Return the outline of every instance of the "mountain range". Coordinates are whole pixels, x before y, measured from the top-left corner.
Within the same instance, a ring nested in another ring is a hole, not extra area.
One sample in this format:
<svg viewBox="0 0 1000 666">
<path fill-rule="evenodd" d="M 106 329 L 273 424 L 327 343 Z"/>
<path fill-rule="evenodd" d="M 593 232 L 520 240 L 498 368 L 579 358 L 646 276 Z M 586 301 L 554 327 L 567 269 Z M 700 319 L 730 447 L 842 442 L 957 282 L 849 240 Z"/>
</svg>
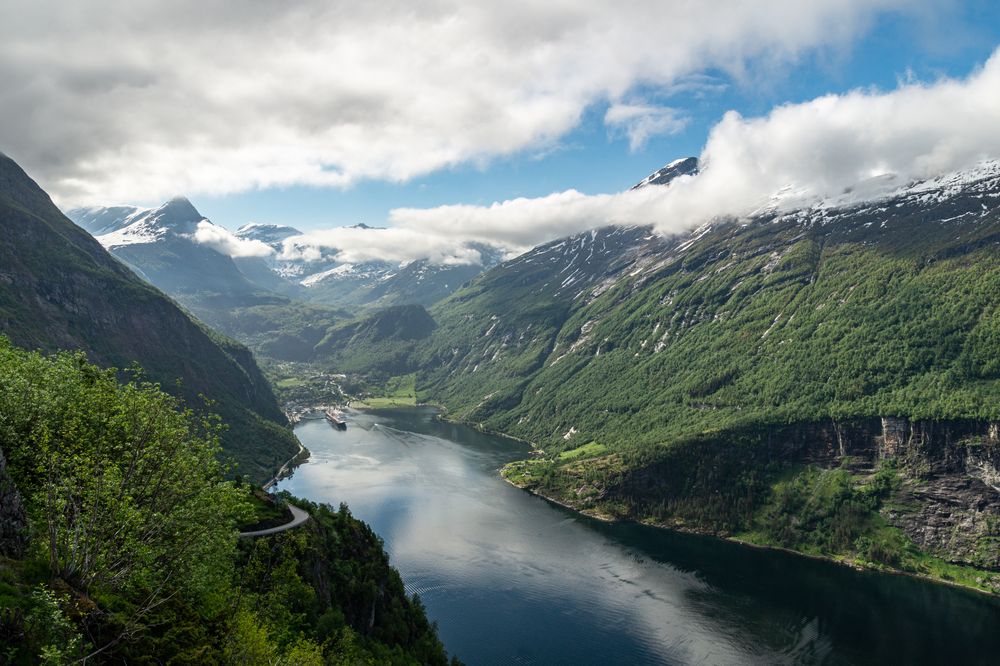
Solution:
<svg viewBox="0 0 1000 666">
<path fill-rule="evenodd" d="M 294 248 L 304 237 L 302 231 L 286 225 L 248 223 L 232 234 L 240 241 L 258 243 L 258 247 L 271 249 L 256 256 L 230 256 L 196 236 L 199 229 L 229 234 L 203 217 L 186 198 L 178 197 L 155 209 L 121 206 L 70 209 L 66 215 L 97 238 L 100 243 L 142 277 L 179 300 L 202 318 L 224 329 L 227 323 L 219 317 L 218 310 L 299 300 L 337 308 L 368 309 L 401 304 L 429 305 L 451 293 L 471 278 L 500 261 L 502 251 L 479 243 L 474 247 L 483 259 L 480 264 L 438 265 L 424 259 L 406 262 L 370 261 L 355 263 L 340 262 L 336 248 L 307 259 L 284 252 L 286 243 Z M 380 230 L 361 224 L 356 227 L 376 233 Z"/>
<path fill-rule="evenodd" d="M 93 363 L 125 369 L 139 363 L 147 378 L 184 399 L 191 408 L 204 408 L 201 395 L 213 401 L 211 409 L 222 416 L 229 429 L 223 436 L 224 449 L 240 463 L 240 472 L 263 481 L 299 449 L 272 391 L 247 348 L 213 332 L 191 318 L 169 298 L 137 276 L 58 210 L 44 191 L 10 159 L 0 153 L 0 316 L 0 332 L 18 346 L 50 352 L 59 349 L 84 350 Z M 182 229 L 190 212 L 183 202 L 170 202 L 154 221 L 149 215 L 106 232 L 125 236 L 128 229 Z"/>
</svg>

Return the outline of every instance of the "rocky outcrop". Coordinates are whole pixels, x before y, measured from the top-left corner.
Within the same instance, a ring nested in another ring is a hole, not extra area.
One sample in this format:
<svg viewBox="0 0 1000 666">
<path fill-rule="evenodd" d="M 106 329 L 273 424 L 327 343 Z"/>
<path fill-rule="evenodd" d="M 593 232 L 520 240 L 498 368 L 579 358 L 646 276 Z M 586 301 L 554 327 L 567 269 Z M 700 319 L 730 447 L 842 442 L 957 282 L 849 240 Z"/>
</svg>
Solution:
<svg viewBox="0 0 1000 666">
<path fill-rule="evenodd" d="M 23 556 L 27 543 L 27 520 L 21 495 L 7 472 L 5 457 L 0 449 L 0 556 L 17 558 Z"/>
<path fill-rule="evenodd" d="M 847 423 L 801 425 L 783 431 L 790 445 L 799 447 L 799 459 L 827 466 L 873 467 L 883 460 L 894 460 L 904 483 L 882 510 L 883 516 L 924 550 L 947 560 L 993 570 L 1000 570 L 1000 423 L 969 420 L 932 421 L 887 416 L 877 419 Z"/>
<path fill-rule="evenodd" d="M 882 432 L 879 443 L 879 450 L 880 458 L 891 457 L 903 452 L 904 447 L 907 443 L 909 432 L 909 423 L 908 419 L 889 417 L 881 417 Z"/>
<path fill-rule="evenodd" d="M 965 473 L 969 476 L 975 478 L 996 491 L 1000 492 L 1000 441 L 992 437 L 981 440 L 970 440 L 966 442 L 963 451 L 964 455 L 963 464 Z"/>
<path fill-rule="evenodd" d="M 924 550 L 947 560 L 993 570 L 1000 570 L 1000 492 L 975 478 L 959 474 L 946 474 L 904 484 L 882 511 L 882 515 L 892 524 L 905 532 L 910 539 Z"/>
</svg>

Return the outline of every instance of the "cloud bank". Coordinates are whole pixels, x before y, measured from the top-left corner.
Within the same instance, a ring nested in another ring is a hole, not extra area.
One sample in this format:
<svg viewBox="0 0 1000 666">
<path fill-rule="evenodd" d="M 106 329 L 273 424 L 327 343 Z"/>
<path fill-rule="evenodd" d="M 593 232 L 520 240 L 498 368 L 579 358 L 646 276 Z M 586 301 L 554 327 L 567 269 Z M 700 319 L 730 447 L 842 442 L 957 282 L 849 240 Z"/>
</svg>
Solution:
<svg viewBox="0 0 1000 666">
<path fill-rule="evenodd" d="M 786 209 L 809 205 L 820 199 L 837 197 L 860 184 L 891 173 L 895 186 L 969 167 L 983 160 L 1000 158 L 1000 48 L 982 67 L 963 80 L 945 79 L 930 83 L 908 82 L 891 91 L 857 90 L 841 95 L 829 95 L 800 104 L 782 105 L 761 118 L 745 118 L 731 111 L 711 131 L 700 158 L 703 172 L 695 177 L 682 176 L 668 186 L 651 186 L 614 194 L 587 195 L 571 190 L 538 198 L 508 200 L 487 206 L 453 205 L 427 209 L 399 208 L 390 213 L 395 227 L 418 231 L 442 240 L 458 237 L 523 249 L 554 238 L 610 224 L 654 225 L 662 233 L 678 233 L 719 217 L 742 217 L 773 204 Z M 869 189 L 867 196 L 876 197 L 880 191 Z"/>
<path fill-rule="evenodd" d="M 340 227 L 332 229 L 316 231 L 287 239 L 283 244 L 283 250 L 278 255 L 278 259 L 316 261 L 324 257 L 334 256 L 338 262 L 355 264 L 370 261 L 385 261 L 402 263 L 423 259 L 439 265 L 464 265 L 481 263 L 481 253 L 468 245 L 471 239 L 456 235 L 429 233 L 422 229 L 391 228 Z"/>
<path fill-rule="evenodd" d="M 234 235 L 226 229 L 203 219 L 198 223 L 197 228 L 192 238 L 195 242 L 205 245 L 221 253 L 235 258 L 254 257 L 268 257 L 274 254 L 274 250 L 266 244 L 258 240 L 248 239 L 242 239 Z"/>
<path fill-rule="evenodd" d="M 116 0 L 8 0 L 0 10 L 0 146 L 40 178 L 62 205 L 161 199 L 175 192 L 221 194 L 255 188 L 293 185 L 343 186 L 360 179 L 405 180 L 443 168 L 551 146 L 576 126 L 587 107 L 608 103 L 608 128 L 625 133 L 636 148 L 651 135 L 672 130 L 679 121 L 667 110 L 632 101 L 637 90 L 666 90 L 713 68 L 739 78 L 746 69 L 789 61 L 816 47 L 844 45 L 885 11 L 907 11 L 939 0 L 716 0 L 711 2 L 639 0 L 624 7 L 619 1 L 447 0 L 357 3 L 310 0 L 298 3 L 134 0 L 124 5 Z"/>
<path fill-rule="evenodd" d="M 287 240 L 281 257 L 317 259 L 339 249 L 338 259 L 349 264 L 378 259 L 402 262 L 425 258 L 440 265 L 478 263 L 481 257 L 469 243 L 484 243 L 516 253 L 552 239 L 611 224 L 651 225 L 664 234 L 680 233 L 719 217 L 745 217 L 765 207 L 789 209 L 811 205 L 818 200 L 841 197 L 850 189 L 855 201 L 888 193 L 871 183 L 892 187 L 972 166 L 986 159 L 1000 159 L 1000 49 L 981 67 L 963 79 L 944 79 L 928 83 L 908 81 L 891 91 L 860 90 L 777 107 L 764 117 L 748 118 L 729 112 L 711 131 L 700 157 L 702 172 L 697 176 L 682 176 L 667 186 L 650 186 L 613 194 L 586 195 L 572 189 L 537 198 L 517 198 L 486 206 L 459 204 L 426 209 L 398 208 L 390 212 L 390 229 L 341 228 L 310 233 Z"/>
</svg>

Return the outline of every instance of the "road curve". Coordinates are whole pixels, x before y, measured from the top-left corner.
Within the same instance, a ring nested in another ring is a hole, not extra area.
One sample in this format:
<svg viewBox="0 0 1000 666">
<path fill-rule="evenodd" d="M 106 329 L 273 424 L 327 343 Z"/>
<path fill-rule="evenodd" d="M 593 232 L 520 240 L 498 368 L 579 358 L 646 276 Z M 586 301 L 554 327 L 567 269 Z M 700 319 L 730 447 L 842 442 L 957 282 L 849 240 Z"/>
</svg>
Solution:
<svg viewBox="0 0 1000 666">
<path fill-rule="evenodd" d="M 288 523 L 271 528 L 248 532 L 240 532 L 238 536 L 242 538 L 249 537 L 256 537 L 265 536 L 278 533 L 298 527 L 309 519 L 310 515 L 305 511 L 292 504 L 287 505 L 294 518 Z"/>
</svg>

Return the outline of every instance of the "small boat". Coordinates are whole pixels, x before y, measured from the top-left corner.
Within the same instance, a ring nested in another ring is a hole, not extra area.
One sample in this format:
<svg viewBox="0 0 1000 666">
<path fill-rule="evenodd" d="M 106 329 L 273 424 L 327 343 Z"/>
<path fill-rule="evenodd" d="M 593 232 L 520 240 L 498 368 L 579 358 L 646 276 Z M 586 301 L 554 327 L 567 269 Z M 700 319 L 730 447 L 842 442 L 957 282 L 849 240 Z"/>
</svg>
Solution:
<svg viewBox="0 0 1000 666">
<path fill-rule="evenodd" d="M 342 430 L 346 430 L 347 424 L 343 414 L 337 409 L 330 408 L 325 411 L 325 418 L 336 428 Z"/>
</svg>

